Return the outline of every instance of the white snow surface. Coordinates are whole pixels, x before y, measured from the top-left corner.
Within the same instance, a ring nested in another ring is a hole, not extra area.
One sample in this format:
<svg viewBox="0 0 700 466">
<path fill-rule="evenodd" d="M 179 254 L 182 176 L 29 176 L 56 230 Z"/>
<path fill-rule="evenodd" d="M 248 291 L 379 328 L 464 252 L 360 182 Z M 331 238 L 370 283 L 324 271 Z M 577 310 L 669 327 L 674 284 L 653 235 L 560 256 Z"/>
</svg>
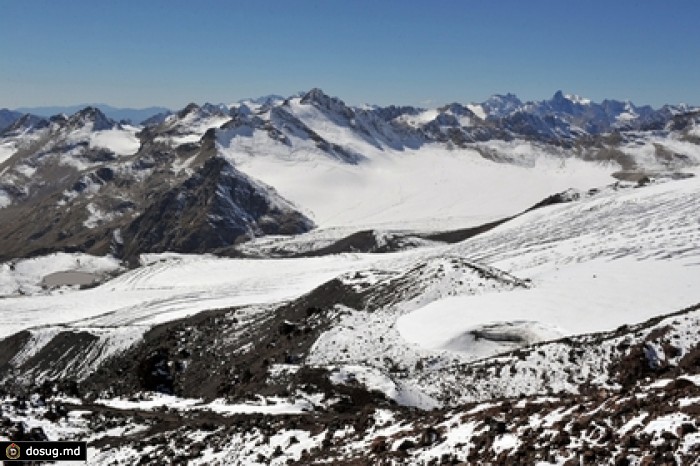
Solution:
<svg viewBox="0 0 700 466">
<path fill-rule="evenodd" d="M 415 150 L 380 150 L 343 132 L 343 128 L 336 125 L 317 123 L 316 132 L 328 127 L 338 132 L 334 137 L 368 158 L 354 165 L 331 159 L 312 145 L 294 144 L 291 148 L 256 131 L 251 137 L 238 137 L 222 141 L 219 151 L 245 173 L 275 188 L 280 195 L 294 204 L 313 219 L 319 227 L 408 228 L 423 229 L 454 228 L 474 226 L 517 213 L 550 195 L 570 188 L 585 189 L 611 183 L 610 175 L 620 167 L 551 156 L 526 143 L 494 147 L 495 151 L 511 153 L 520 163 L 499 163 L 486 159 L 473 149 L 452 150 L 436 145 Z"/>
<path fill-rule="evenodd" d="M 566 94 L 565 97 L 566 99 L 571 101 L 571 102 L 583 105 L 589 105 L 591 102 L 591 100 L 587 98 L 582 97 L 578 95 L 572 94 Z"/>
<path fill-rule="evenodd" d="M 136 153 L 140 146 L 140 142 L 136 135 L 140 128 L 130 126 L 126 126 L 122 129 L 115 129 L 92 132 L 89 138 L 90 147 L 99 147 L 108 149 L 118 155 L 132 155 Z"/>
<path fill-rule="evenodd" d="M 503 348 L 483 341 L 477 346 L 469 333 L 494 324 L 507 327 L 528 342 L 576 333 L 604 330 L 700 302 L 700 293 L 692 286 L 698 275 L 700 239 L 696 213 L 700 210 L 700 181 L 693 179 L 656 184 L 640 189 L 609 189 L 587 199 L 529 212 L 485 234 L 451 247 L 426 243 L 418 250 L 386 255 L 354 254 L 286 260 L 218 259 L 210 256 L 160 255 L 145 258 L 144 265 L 94 289 L 49 296 L 12 297 L 0 300 L 1 337 L 35 325 L 67 324 L 84 327 L 131 325 L 141 328 L 212 308 L 271 303 L 296 297 L 343 273 L 372 269 L 401 271 L 408 264 L 443 256 L 463 257 L 532 280 L 532 288 L 486 294 L 453 296 L 448 288 L 420 302 L 375 314 L 377 329 L 364 331 L 360 317 L 352 317 L 355 332 L 391 336 L 396 347 L 454 352 L 478 358 Z M 420 150 L 382 148 L 359 136 L 350 124 L 340 124 L 319 108 L 292 99 L 288 110 L 320 136 L 362 156 L 356 165 L 333 159 L 312 140 L 289 133 L 289 145 L 272 139 L 264 131 L 236 128 L 218 132 L 218 151 L 244 173 L 269 185 L 315 221 L 320 230 L 290 240 L 262 239 L 257 245 L 284 243 L 303 252 L 307 243 L 326 244 L 339 234 L 367 228 L 433 230 L 473 226 L 521 212 L 549 195 L 569 189 L 584 190 L 609 184 L 618 165 L 586 162 L 526 141 L 492 141 L 477 144 L 471 149 L 449 149 L 438 144 L 422 146 Z M 200 138 L 207 128 L 223 124 L 230 117 L 193 112 L 181 119 L 170 117 L 171 138 Z M 91 142 L 125 154 L 137 148 L 132 129 L 93 133 Z M 14 273 L 0 276 L 3 294 L 17 294 L 21 288 L 31 294 L 37 277 L 17 285 Z M 700 162 L 697 146 L 683 140 L 664 139 L 666 149 L 689 155 L 691 161 Z M 652 160 L 653 139 L 622 148 L 639 161 Z M 88 228 L 109 215 L 91 205 Z M 481 151 L 507 163 L 485 159 Z M 70 137 L 86 138 L 85 128 Z"/>
<path fill-rule="evenodd" d="M 75 326 L 89 326 L 93 327 L 125 325 L 143 326 L 156 324 L 186 316 L 204 310 L 240 305 L 269 303 L 294 298 L 345 272 L 367 268 L 378 261 L 388 259 L 367 254 L 358 255 L 348 254 L 315 258 L 277 260 L 221 259 L 211 256 L 165 254 L 146 256 L 146 265 L 122 275 L 95 288 L 46 296 L 8 297 L 0 300 L 0 314 L 3 320 L 0 337 L 7 336 L 24 329 L 39 325 L 63 324 L 73 322 Z M 68 264 L 54 265 L 53 259 L 39 258 L 27 261 L 27 273 L 10 273 L 8 264 L 2 265 L 6 293 L 11 294 L 21 286 L 34 286 L 49 270 L 58 271 L 68 269 Z M 57 260 L 63 261 L 65 257 L 59 255 Z"/>
<path fill-rule="evenodd" d="M 6 207 L 10 205 L 12 201 L 10 197 L 5 191 L 0 189 L 0 208 L 2 208 Z"/>
<path fill-rule="evenodd" d="M 533 338 L 537 341 L 560 336 L 609 330 L 625 324 L 634 323 L 700 302 L 700 293 L 697 289 L 700 267 L 685 262 L 621 259 L 617 260 L 596 260 L 538 274 L 534 278 L 539 284 L 532 289 L 472 296 L 451 297 L 435 302 L 399 319 L 398 328 L 404 338 L 430 348 L 472 352 L 480 343 L 464 337 L 469 331 L 476 330 L 487 324 L 516 322 L 520 320 L 529 320 L 526 331 L 545 338 Z"/>
<path fill-rule="evenodd" d="M 480 104 L 468 104 L 467 107 L 473 113 L 478 117 L 483 120 L 487 119 L 487 115 L 482 105 Z"/>
<path fill-rule="evenodd" d="M 14 144 L 10 141 L 11 142 L 4 142 L 0 144 L 0 164 L 11 157 L 15 153 L 17 149 Z"/>
<path fill-rule="evenodd" d="M 142 394 L 135 399 L 128 400 L 119 398 L 98 399 L 94 403 L 120 409 L 155 410 L 165 408 L 181 411 L 209 411 L 226 415 L 242 414 L 246 413 L 283 414 L 300 414 L 312 410 L 314 406 L 312 400 L 302 399 L 293 400 L 276 397 L 261 398 L 259 403 L 243 403 L 231 404 L 222 399 L 217 399 L 207 403 L 200 399 L 191 399 L 151 392 Z"/>
<path fill-rule="evenodd" d="M 578 202 L 553 206 L 528 213 L 487 233 L 452 247 L 473 260 L 494 266 L 520 277 L 532 280 L 533 288 L 474 296 L 445 297 L 398 319 L 397 327 L 402 336 L 409 341 L 431 349 L 448 349 L 469 352 L 470 347 L 456 348 L 454 344 L 475 329 L 488 324 L 519 321 L 537 322 L 540 326 L 568 335 L 614 329 L 620 325 L 640 322 L 657 315 L 683 308 L 700 302 L 700 230 L 696 213 L 700 207 L 700 180 L 693 178 L 688 180 L 668 182 L 645 188 L 608 193 Z"/>
<path fill-rule="evenodd" d="M 219 115 L 211 115 L 203 113 L 198 109 L 187 114 L 182 118 L 178 115 L 170 115 L 166 120 L 164 125 L 168 126 L 169 130 L 174 133 L 156 138 L 156 142 L 168 142 L 175 146 L 188 143 L 197 143 L 209 128 L 217 128 L 230 120 L 230 117 Z"/>
</svg>

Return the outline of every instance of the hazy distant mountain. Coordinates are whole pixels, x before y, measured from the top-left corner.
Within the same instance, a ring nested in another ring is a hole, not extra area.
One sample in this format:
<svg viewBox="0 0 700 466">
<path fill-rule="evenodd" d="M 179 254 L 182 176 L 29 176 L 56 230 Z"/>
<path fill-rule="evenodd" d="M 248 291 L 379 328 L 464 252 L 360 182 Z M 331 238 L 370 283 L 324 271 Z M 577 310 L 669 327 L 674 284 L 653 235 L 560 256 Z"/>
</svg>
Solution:
<svg viewBox="0 0 700 466">
<path fill-rule="evenodd" d="M 22 116 L 21 112 L 14 111 L 6 109 L 0 109 L 0 131 L 1 131 L 10 126 L 18 119 Z"/>
<path fill-rule="evenodd" d="M 157 114 L 170 112 L 168 108 L 154 106 L 145 108 L 121 108 L 115 107 L 105 104 L 79 104 L 81 105 L 64 106 L 21 107 L 14 110 L 17 112 L 22 113 L 30 113 L 41 116 L 48 117 L 62 113 L 70 115 L 84 108 L 89 106 L 98 108 L 105 116 L 116 121 L 128 120 L 135 124 L 138 124 L 147 119 Z"/>
</svg>

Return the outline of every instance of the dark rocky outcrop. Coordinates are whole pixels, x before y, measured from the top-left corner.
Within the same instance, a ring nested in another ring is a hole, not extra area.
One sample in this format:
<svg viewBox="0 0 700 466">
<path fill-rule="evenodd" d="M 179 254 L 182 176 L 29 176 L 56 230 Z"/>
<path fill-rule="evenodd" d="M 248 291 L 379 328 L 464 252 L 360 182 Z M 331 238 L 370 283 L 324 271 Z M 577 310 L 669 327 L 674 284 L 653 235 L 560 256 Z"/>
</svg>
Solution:
<svg viewBox="0 0 700 466">
<path fill-rule="evenodd" d="M 313 223 L 270 189 L 255 182 L 221 158 L 214 157 L 207 160 L 201 169 L 178 186 L 158 195 L 148 207 L 124 231 L 124 256 L 132 258 L 143 252 L 205 252 L 232 245 L 250 238 L 267 234 L 296 234 L 308 231 L 313 227 Z"/>
</svg>

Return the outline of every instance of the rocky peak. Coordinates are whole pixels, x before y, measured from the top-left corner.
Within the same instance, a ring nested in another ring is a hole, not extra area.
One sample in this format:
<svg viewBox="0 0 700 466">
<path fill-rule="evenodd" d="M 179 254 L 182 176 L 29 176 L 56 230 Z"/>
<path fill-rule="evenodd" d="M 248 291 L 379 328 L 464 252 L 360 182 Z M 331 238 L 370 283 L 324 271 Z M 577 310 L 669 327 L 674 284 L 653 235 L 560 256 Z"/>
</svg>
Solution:
<svg viewBox="0 0 700 466">
<path fill-rule="evenodd" d="M 615 100 L 605 99 L 600 104 L 608 115 L 617 115 L 624 112 L 629 102 L 626 103 L 621 101 Z"/>
<path fill-rule="evenodd" d="M 233 118 L 247 117 L 252 114 L 252 110 L 248 105 L 244 104 L 239 104 L 239 105 L 231 107 L 228 114 Z"/>
<path fill-rule="evenodd" d="M 142 121 L 141 124 L 144 126 L 156 126 L 161 124 L 173 113 L 169 111 L 165 112 L 159 113 L 148 118 Z"/>
<path fill-rule="evenodd" d="M 313 105 L 322 110 L 327 112 L 339 114 L 349 119 L 354 117 L 354 111 L 341 100 L 335 97 L 331 97 L 326 94 L 319 88 L 314 88 L 301 98 L 300 103 L 306 105 Z"/>
<path fill-rule="evenodd" d="M 51 123 L 55 123 L 56 124 L 61 125 L 65 124 L 68 120 L 68 116 L 66 114 L 62 113 L 61 114 L 57 114 L 50 117 L 49 120 Z"/>
<path fill-rule="evenodd" d="M 178 118 L 184 118 L 190 114 L 199 110 L 200 106 L 195 103 L 189 103 L 187 106 L 178 112 L 177 113 Z"/>
<path fill-rule="evenodd" d="M 98 108 L 93 106 L 88 106 L 69 117 L 67 121 L 68 126 L 74 129 L 80 128 L 92 123 L 92 130 L 96 131 L 112 129 L 118 125 L 112 120 L 106 117 L 102 111 Z"/>
<path fill-rule="evenodd" d="M 229 112 L 228 107 L 223 104 L 218 104 L 206 103 L 201 107 L 204 112 L 210 115 L 225 115 Z"/>
<path fill-rule="evenodd" d="M 370 112 L 374 113 L 385 120 L 390 121 L 403 115 L 417 115 L 420 110 L 412 106 L 401 106 L 391 105 L 386 107 L 378 107 L 374 109 L 370 110 Z"/>
<path fill-rule="evenodd" d="M 515 111 L 523 105 L 522 101 L 514 94 L 510 93 L 504 95 L 500 94 L 495 94 L 485 101 L 482 105 L 486 111 L 486 112 L 489 117 L 498 118 L 505 116 Z"/>
<path fill-rule="evenodd" d="M 443 113 L 448 112 L 456 116 L 460 116 L 477 117 L 470 109 L 459 103 L 454 102 L 438 109 L 439 112 Z"/>
<path fill-rule="evenodd" d="M 313 88 L 301 97 L 301 104 L 311 104 L 316 103 L 324 105 L 331 101 L 331 97 L 326 94 L 319 88 Z"/>
<path fill-rule="evenodd" d="M 561 102 L 565 100 L 568 100 L 565 96 L 562 90 L 557 90 L 553 96 L 551 100 L 555 102 Z"/>
<path fill-rule="evenodd" d="M 558 90 L 549 101 L 544 103 L 544 107 L 549 111 L 558 112 L 569 114 L 577 113 L 577 111 L 581 105 L 573 101 L 563 94 L 562 90 Z"/>
</svg>

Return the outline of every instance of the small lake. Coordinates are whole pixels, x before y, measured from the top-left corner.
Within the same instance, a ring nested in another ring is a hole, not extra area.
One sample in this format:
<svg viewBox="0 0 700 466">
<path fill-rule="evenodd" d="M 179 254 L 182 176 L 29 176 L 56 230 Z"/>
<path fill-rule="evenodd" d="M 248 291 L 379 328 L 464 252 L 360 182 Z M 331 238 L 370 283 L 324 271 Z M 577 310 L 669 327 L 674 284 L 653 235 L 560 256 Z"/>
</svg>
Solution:
<svg viewBox="0 0 700 466">
<path fill-rule="evenodd" d="M 42 281 L 42 285 L 49 287 L 66 286 L 66 285 L 71 286 L 77 285 L 81 286 L 86 285 L 90 285 L 98 281 L 99 281 L 99 275 L 90 272 L 72 271 L 63 271 L 59 272 L 55 272 L 45 276 Z"/>
</svg>

